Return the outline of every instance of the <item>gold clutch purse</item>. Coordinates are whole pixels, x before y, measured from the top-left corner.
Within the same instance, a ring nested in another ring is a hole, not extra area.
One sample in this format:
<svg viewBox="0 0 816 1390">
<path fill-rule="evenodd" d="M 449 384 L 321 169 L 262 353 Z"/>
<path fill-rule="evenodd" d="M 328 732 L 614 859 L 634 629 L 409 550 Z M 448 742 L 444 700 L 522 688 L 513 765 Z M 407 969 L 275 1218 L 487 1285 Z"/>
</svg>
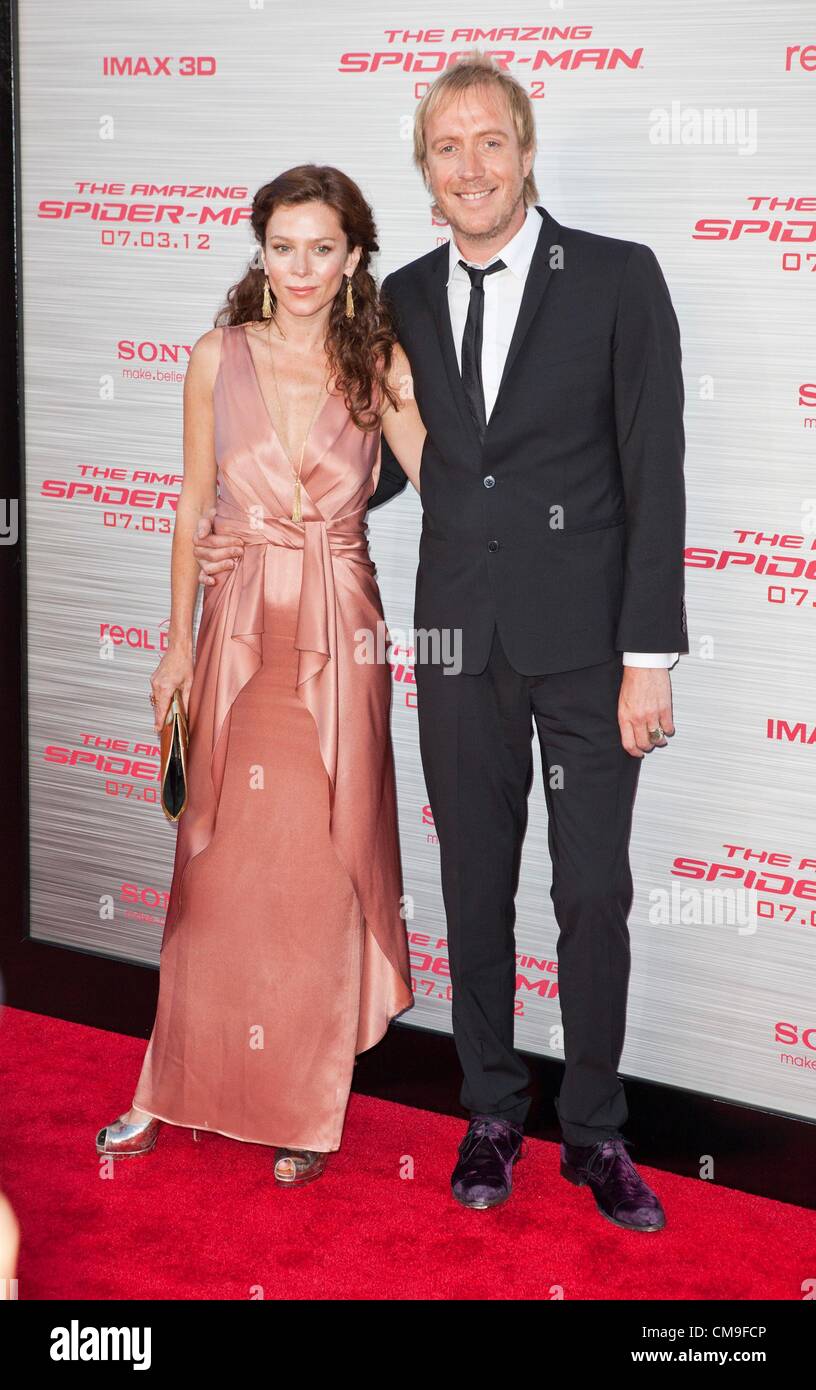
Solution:
<svg viewBox="0 0 816 1390">
<path fill-rule="evenodd" d="M 175 689 L 160 735 L 161 764 L 160 783 L 161 806 L 169 822 L 177 822 L 187 805 L 187 768 L 188 728 L 181 690 Z"/>
</svg>

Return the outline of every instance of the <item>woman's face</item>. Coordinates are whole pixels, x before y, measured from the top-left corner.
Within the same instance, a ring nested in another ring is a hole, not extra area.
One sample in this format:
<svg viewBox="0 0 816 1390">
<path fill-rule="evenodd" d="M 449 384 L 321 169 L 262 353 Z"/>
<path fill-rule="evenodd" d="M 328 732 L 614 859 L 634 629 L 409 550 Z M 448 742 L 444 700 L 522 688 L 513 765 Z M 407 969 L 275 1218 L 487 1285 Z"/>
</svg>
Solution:
<svg viewBox="0 0 816 1390">
<path fill-rule="evenodd" d="M 361 254 L 361 247 L 348 251 L 346 235 L 334 208 L 323 202 L 311 201 L 302 204 L 278 205 L 267 222 L 265 246 L 262 250 L 263 264 L 279 309 L 283 307 L 294 316 L 306 318 L 319 313 L 331 304 L 344 282 L 344 276 L 353 274 Z"/>
</svg>

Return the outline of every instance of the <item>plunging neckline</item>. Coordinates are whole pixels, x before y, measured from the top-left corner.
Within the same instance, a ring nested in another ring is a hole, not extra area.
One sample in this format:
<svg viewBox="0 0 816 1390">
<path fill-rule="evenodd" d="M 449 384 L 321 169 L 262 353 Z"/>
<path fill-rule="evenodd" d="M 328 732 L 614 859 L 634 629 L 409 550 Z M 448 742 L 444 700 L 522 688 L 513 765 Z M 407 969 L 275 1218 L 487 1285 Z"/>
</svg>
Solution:
<svg viewBox="0 0 816 1390">
<path fill-rule="evenodd" d="M 274 423 L 262 390 L 257 368 L 244 323 L 238 325 L 249 359 L 253 378 L 258 397 L 267 420 L 269 427 L 278 443 L 280 448 L 290 467 L 294 467 L 281 437 Z M 328 404 L 336 398 L 336 394 L 327 392 L 324 401 L 312 422 L 307 436 L 306 447 L 304 451 L 304 459 L 315 429 L 321 420 Z M 301 473 L 301 484 L 303 480 Z"/>
</svg>

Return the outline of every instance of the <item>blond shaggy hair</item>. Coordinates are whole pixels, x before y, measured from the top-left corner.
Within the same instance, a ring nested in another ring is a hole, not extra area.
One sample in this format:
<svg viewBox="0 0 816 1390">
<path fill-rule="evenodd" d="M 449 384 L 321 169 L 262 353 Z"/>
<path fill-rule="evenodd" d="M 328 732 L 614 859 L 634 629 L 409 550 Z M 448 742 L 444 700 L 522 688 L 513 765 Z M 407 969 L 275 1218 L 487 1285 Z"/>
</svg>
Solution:
<svg viewBox="0 0 816 1390">
<path fill-rule="evenodd" d="M 420 101 L 415 114 L 413 159 L 427 186 L 427 146 L 425 132 L 430 115 L 450 99 L 473 87 L 491 87 L 504 93 L 522 153 L 536 150 L 536 134 L 534 114 L 530 98 L 520 83 L 492 60 L 477 49 L 452 66 L 431 84 Z M 538 191 L 532 168 L 523 181 L 523 196 L 526 207 L 538 202 Z"/>
</svg>

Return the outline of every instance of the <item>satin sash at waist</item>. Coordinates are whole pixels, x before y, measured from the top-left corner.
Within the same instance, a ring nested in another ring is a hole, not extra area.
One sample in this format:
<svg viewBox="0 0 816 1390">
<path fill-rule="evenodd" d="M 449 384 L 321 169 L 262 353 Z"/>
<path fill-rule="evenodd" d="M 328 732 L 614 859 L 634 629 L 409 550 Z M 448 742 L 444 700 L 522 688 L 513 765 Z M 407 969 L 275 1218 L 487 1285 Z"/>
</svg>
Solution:
<svg viewBox="0 0 816 1390">
<path fill-rule="evenodd" d="M 237 535 L 244 539 L 243 556 L 231 578 L 240 586 L 230 633 L 231 637 L 250 646 L 259 662 L 264 621 L 265 567 L 270 545 L 303 550 L 302 575 L 294 646 L 299 652 L 297 686 L 316 718 L 324 761 L 333 786 L 336 778 L 337 735 L 336 678 L 327 686 L 322 682 L 316 682 L 312 693 L 300 689 L 336 659 L 337 618 L 334 561 L 339 559 L 361 565 L 372 575 L 376 569 L 369 553 L 365 517 L 367 502 L 354 512 L 335 518 L 294 522 L 290 518 L 263 515 L 259 509 L 244 510 L 219 497 L 213 523 L 215 532 Z M 219 709 L 219 725 L 226 710 Z"/>
</svg>

